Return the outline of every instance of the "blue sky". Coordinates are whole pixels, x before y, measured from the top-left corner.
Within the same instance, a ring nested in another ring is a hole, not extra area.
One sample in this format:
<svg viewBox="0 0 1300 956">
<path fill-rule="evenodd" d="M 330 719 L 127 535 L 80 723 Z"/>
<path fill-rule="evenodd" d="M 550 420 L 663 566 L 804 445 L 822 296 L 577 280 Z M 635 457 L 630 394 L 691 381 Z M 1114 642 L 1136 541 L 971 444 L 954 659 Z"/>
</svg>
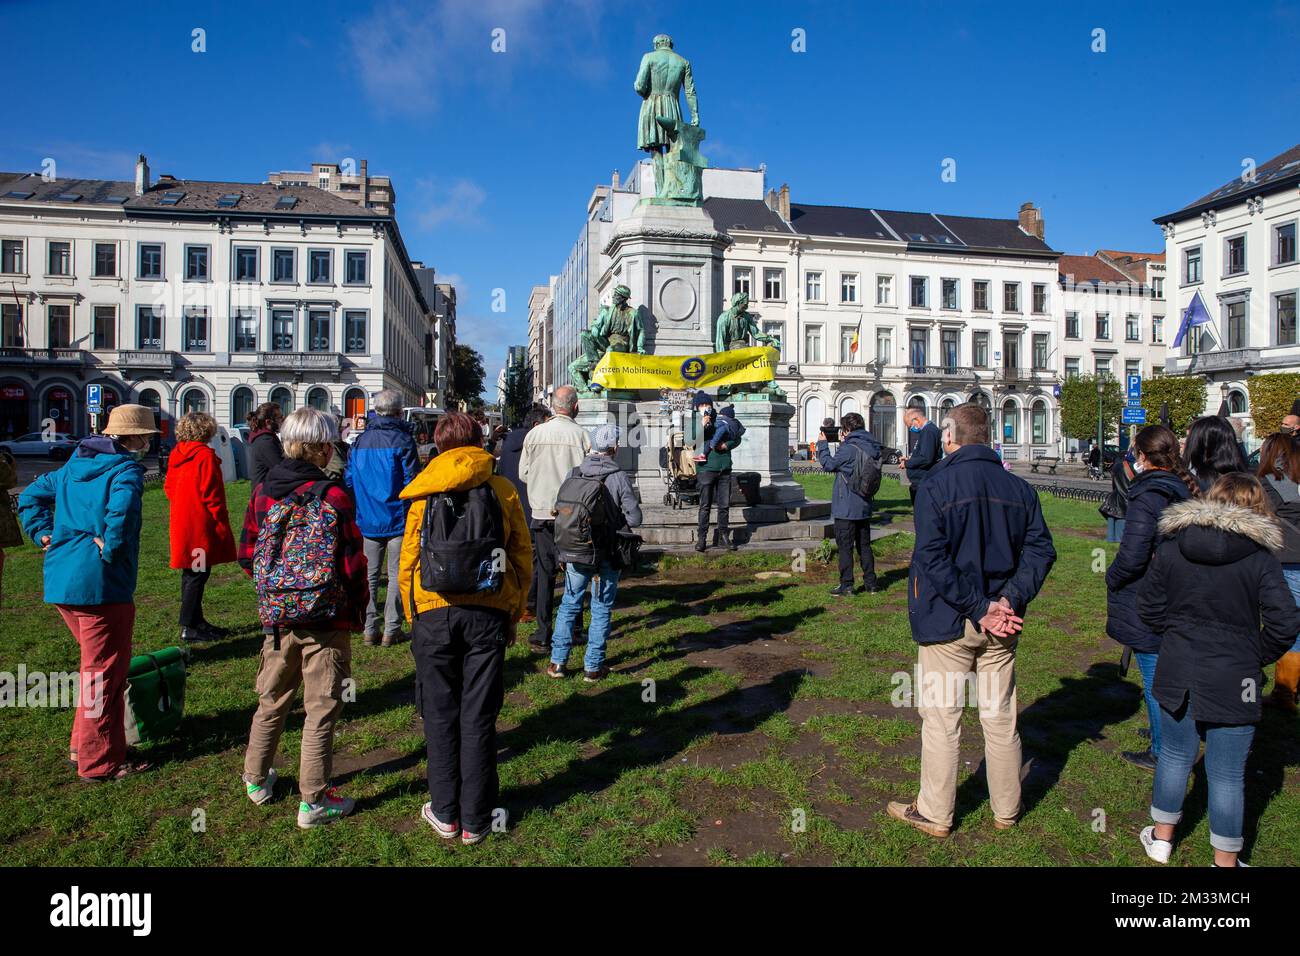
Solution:
<svg viewBox="0 0 1300 956">
<path fill-rule="evenodd" d="M 394 177 L 399 224 L 411 253 L 457 283 L 461 294 L 459 336 L 482 352 L 493 377 L 509 344 L 526 342 L 528 291 L 560 268 L 579 230 L 591 188 L 634 163 L 638 100 L 630 85 L 655 32 L 668 32 L 693 66 L 712 165 L 767 166 L 770 186 L 790 182 L 793 201 L 1012 217 L 1025 199 L 1043 207 L 1049 244 L 1065 252 L 1164 247 L 1152 216 L 1177 208 L 1240 173 L 1243 158 L 1263 161 L 1300 141 L 1300 70 L 1295 69 L 1300 3 L 1244 3 L 772 3 L 479 0 L 148 5 L 0 3 L 9 90 L 26 107 L 9 111 L 0 146 L 0 169 L 38 170 L 45 156 L 57 159 L 60 176 L 130 179 L 135 153 L 146 152 L 154 171 L 184 178 L 261 181 L 270 170 L 305 168 L 312 160 L 368 159 L 371 172 Z M 206 30 L 206 53 L 192 52 L 193 29 Z M 956 182 L 939 178 L 944 159 L 956 159 Z M 794 29 L 805 30 L 806 53 L 791 50 Z M 494 289 L 505 289 L 505 313 L 492 312 Z M 496 28 L 504 29 L 505 53 L 490 49 Z M 1097 29 L 1105 30 L 1105 52 L 1092 52 Z"/>
</svg>

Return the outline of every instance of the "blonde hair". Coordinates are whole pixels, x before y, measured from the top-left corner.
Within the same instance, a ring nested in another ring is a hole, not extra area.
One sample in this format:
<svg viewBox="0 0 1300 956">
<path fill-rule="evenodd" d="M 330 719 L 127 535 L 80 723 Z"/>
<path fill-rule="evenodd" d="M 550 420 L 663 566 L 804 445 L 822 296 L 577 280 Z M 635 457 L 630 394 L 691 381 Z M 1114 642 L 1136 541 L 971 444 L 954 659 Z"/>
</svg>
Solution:
<svg viewBox="0 0 1300 956">
<path fill-rule="evenodd" d="M 215 436 L 218 427 L 215 419 L 211 414 L 201 411 L 193 411 L 184 415 L 176 425 L 176 437 L 178 442 L 193 441 L 206 444 Z"/>
<path fill-rule="evenodd" d="M 314 450 L 320 450 L 338 440 L 339 436 L 337 422 L 333 416 L 308 406 L 303 406 L 288 415 L 284 420 L 279 430 L 279 435 L 286 458 L 304 459 Z"/>
<path fill-rule="evenodd" d="M 1219 477 L 1206 494 L 1206 500 L 1246 508 L 1264 517 L 1272 517 L 1272 512 L 1268 505 L 1262 485 L 1256 476 L 1241 472 L 1234 472 Z"/>
</svg>

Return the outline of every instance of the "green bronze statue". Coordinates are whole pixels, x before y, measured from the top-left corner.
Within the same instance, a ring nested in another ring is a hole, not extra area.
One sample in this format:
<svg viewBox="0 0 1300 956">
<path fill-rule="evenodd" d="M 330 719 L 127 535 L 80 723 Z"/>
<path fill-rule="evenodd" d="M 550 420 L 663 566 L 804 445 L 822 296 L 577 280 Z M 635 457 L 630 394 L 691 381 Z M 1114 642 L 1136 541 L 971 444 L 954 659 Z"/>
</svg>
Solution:
<svg viewBox="0 0 1300 956">
<path fill-rule="evenodd" d="M 698 205 L 702 198 L 700 187 L 701 170 L 708 163 L 698 151 L 705 134 L 699 126 L 699 111 L 690 63 L 674 51 L 671 37 L 661 33 L 653 39 L 654 50 L 643 55 L 634 86 L 641 99 L 637 148 L 652 153 L 657 200 L 667 204 Z M 692 117 L 689 126 L 683 122 L 679 99 L 683 91 Z"/>
<path fill-rule="evenodd" d="M 715 352 L 725 352 L 750 347 L 750 338 L 761 345 L 765 345 L 780 349 L 780 339 L 762 332 L 754 315 L 747 310 L 749 295 L 742 292 L 733 295 L 729 308 L 718 316 L 715 325 Z M 775 400 L 784 400 L 786 394 L 777 387 L 775 381 L 767 381 L 720 387 L 719 399 L 731 394 L 750 393 L 763 394 Z"/>
<path fill-rule="evenodd" d="M 583 352 L 568 367 L 573 386 L 584 396 L 592 396 L 600 387 L 591 383 L 590 376 L 606 351 L 646 353 L 644 330 L 639 308 L 630 305 L 630 289 L 625 285 L 617 285 L 612 294 L 613 304 L 602 306 L 591 328 L 580 333 L 580 346 Z"/>
</svg>

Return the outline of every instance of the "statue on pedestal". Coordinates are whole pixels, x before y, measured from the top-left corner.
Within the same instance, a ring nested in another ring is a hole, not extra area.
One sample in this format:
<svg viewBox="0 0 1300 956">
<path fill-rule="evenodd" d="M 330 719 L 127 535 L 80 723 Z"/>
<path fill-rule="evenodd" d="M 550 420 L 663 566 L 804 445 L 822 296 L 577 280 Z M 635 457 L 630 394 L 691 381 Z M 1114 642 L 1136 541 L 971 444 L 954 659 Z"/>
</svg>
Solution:
<svg viewBox="0 0 1300 956">
<path fill-rule="evenodd" d="M 733 295 L 730 307 L 718 316 L 715 325 L 715 352 L 723 352 L 750 347 L 750 337 L 758 344 L 780 348 L 780 338 L 763 333 L 758 325 L 757 317 L 748 311 L 749 295 L 742 292 Z M 772 381 L 721 387 L 719 394 L 720 399 L 730 394 L 753 392 L 765 394 L 774 400 L 784 400 L 786 394 Z"/>
<path fill-rule="evenodd" d="M 652 154 L 657 199 L 665 204 L 699 205 L 702 200 L 700 184 L 701 170 L 708 162 L 698 151 L 705 134 L 699 126 L 699 113 L 690 62 L 674 52 L 671 38 L 663 33 L 654 38 L 654 50 L 643 56 L 634 85 L 635 90 L 642 98 L 638 131 L 638 148 Z M 683 123 L 678 93 L 684 92 L 691 115 L 690 125 Z"/>
<path fill-rule="evenodd" d="M 630 305 L 630 289 L 625 285 L 617 285 L 612 294 L 612 304 L 602 306 L 591 328 L 580 333 L 581 354 L 568 367 L 572 384 L 582 396 L 592 396 L 599 387 L 591 384 L 589 376 L 607 351 L 646 353 L 644 330 L 639 308 Z"/>
</svg>

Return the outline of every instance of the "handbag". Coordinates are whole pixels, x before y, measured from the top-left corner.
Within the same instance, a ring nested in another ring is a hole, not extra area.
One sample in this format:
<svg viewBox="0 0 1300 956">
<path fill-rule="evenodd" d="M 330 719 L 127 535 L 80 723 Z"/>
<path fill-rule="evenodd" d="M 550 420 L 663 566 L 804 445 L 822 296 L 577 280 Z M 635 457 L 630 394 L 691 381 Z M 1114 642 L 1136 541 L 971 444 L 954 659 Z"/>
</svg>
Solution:
<svg viewBox="0 0 1300 956">
<path fill-rule="evenodd" d="M 5 501 L 0 503 L 0 548 L 16 547 L 23 544 L 23 535 L 16 515 L 17 507 L 15 496 L 4 492 L 0 493 L 5 495 Z"/>
<path fill-rule="evenodd" d="M 179 646 L 132 657 L 129 667 L 124 706 L 127 745 L 135 745 L 145 741 L 155 741 L 174 735 L 179 728 L 183 715 L 186 678 L 185 653 Z"/>
</svg>

